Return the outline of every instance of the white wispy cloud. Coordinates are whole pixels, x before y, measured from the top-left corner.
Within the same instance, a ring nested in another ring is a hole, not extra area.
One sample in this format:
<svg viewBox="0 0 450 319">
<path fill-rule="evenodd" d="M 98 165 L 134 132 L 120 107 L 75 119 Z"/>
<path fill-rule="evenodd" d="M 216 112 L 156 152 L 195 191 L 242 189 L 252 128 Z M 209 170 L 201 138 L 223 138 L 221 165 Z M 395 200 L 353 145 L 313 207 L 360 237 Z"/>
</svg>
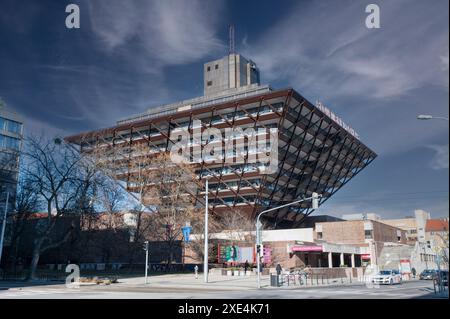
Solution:
<svg viewBox="0 0 450 319">
<path fill-rule="evenodd" d="M 436 152 L 435 153 L 430 163 L 430 167 L 433 169 L 437 170 L 444 169 L 448 169 L 449 167 L 449 148 L 448 144 L 446 145 L 433 145 L 429 146 L 429 148 Z"/>
<path fill-rule="evenodd" d="M 432 194 L 409 194 L 398 195 L 394 194 L 382 196 L 378 196 L 375 191 L 375 195 L 371 196 L 372 192 L 368 196 L 354 197 L 350 199 L 346 199 L 338 194 L 334 195 L 335 197 L 321 205 L 318 210 L 314 212 L 314 215 L 329 215 L 339 217 L 349 214 L 374 213 L 384 218 L 398 218 L 414 215 L 414 209 L 422 209 L 430 213 L 434 217 L 439 217 L 448 216 L 449 203 L 448 198 L 448 193 L 439 193 L 437 197 Z"/>
<path fill-rule="evenodd" d="M 320 1 L 303 2 L 291 10 L 290 14 L 277 22 L 259 38 L 247 40 L 248 44 L 245 48 L 245 54 L 253 58 L 260 68 L 263 80 L 272 83 L 286 83 L 312 99 L 318 98 L 359 130 L 363 140 L 377 152 L 384 155 L 397 154 L 421 145 L 447 132 L 444 126 L 434 126 L 425 130 L 415 119 L 416 115 L 426 111 L 446 115 L 448 100 L 448 1 L 425 2 L 400 0 L 396 1 L 377 1 L 381 11 L 381 29 L 367 29 L 365 25 L 365 3 L 357 1 Z M 428 96 L 430 86 L 444 93 L 440 96 Z"/>
<path fill-rule="evenodd" d="M 105 49 L 132 59 L 136 51 L 136 46 L 142 50 L 136 62 L 148 67 L 157 67 L 188 63 L 223 49 L 223 45 L 216 35 L 217 27 L 220 20 L 220 12 L 224 10 L 222 1 L 202 1 L 198 0 L 188 1 L 179 0 L 129 1 L 110 0 L 106 1 L 86 1 L 92 29 L 102 42 Z"/>
<path fill-rule="evenodd" d="M 339 2 L 329 1 L 325 2 L 302 3 L 291 11 L 291 15 L 282 20 L 249 47 L 247 51 L 259 64 L 268 80 L 276 80 L 283 77 L 290 82 L 315 91 L 322 87 L 332 88 L 334 95 L 362 94 L 381 98 L 402 95 L 413 89 L 429 84 L 448 86 L 448 70 L 441 68 L 448 60 L 448 29 L 436 33 L 436 26 L 439 22 L 448 21 L 448 13 L 439 10 L 438 2 L 432 4 L 419 2 L 397 1 L 379 1 L 382 23 L 381 29 L 367 29 L 364 22 L 366 16 L 364 3 L 351 1 Z M 423 16 L 429 13 L 433 15 L 432 21 L 423 21 Z"/>
</svg>

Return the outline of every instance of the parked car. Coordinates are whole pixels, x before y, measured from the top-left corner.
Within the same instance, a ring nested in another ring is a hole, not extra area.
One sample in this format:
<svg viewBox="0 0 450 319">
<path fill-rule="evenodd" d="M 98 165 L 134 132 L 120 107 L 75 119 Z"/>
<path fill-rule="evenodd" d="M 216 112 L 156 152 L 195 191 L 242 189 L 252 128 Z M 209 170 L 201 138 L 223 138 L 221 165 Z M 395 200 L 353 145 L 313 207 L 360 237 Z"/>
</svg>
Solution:
<svg viewBox="0 0 450 319">
<path fill-rule="evenodd" d="M 391 284 L 389 285 L 396 284 L 401 284 L 402 282 L 402 277 L 399 271 L 400 270 L 383 270 L 381 271 L 376 275 L 372 278 L 372 282 L 376 284 Z"/>
<path fill-rule="evenodd" d="M 426 269 L 422 271 L 419 277 L 421 281 L 422 280 L 433 280 L 437 275 L 437 271 L 433 269 Z"/>
</svg>

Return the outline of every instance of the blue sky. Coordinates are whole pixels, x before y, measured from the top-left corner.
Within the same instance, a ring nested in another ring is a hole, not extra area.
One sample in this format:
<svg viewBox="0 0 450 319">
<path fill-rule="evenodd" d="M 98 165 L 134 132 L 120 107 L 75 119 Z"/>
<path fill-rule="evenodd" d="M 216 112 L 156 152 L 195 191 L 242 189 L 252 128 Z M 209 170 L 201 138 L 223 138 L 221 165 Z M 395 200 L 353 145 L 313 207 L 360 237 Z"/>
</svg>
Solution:
<svg viewBox="0 0 450 319">
<path fill-rule="evenodd" d="M 360 133 L 362 141 L 379 154 L 377 159 L 320 208 L 320 213 L 338 215 L 345 213 L 371 212 L 392 218 L 414 214 L 415 209 L 425 209 L 435 216 L 449 216 L 448 186 L 449 175 L 448 138 L 448 121 L 416 121 L 415 116 L 421 113 L 449 116 L 449 5 L 447 0 L 420 1 L 404 0 L 376 1 L 381 10 L 381 29 L 367 29 L 365 8 L 369 1 L 236 1 L 165 0 L 161 1 L 100 1 L 3 0 L 0 4 L 0 95 L 7 104 L 26 118 L 27 133 L 65 135 L 113 125 L 117 119 L 146 110 L 151 106 L 202 95 L 202 64 L 227 54 L 227 25 L 235 24 L 237 51 L 256 62 L 261 70 L 262 81 L 276 88 L 293 87 L 312 102 L 319 99 Z M 79 4 L 81 12 L 81 28 L 69 30 L 65 26 L 65 6 L 70 3 Z"/>
</svg>

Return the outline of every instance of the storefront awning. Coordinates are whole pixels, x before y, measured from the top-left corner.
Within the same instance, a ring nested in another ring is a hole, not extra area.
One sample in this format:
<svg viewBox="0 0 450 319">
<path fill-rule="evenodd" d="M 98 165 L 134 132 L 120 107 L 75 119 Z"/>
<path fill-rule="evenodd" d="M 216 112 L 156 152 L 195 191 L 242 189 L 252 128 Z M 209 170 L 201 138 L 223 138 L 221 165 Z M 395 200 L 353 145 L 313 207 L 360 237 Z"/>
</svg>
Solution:
<svg viewBox="0 0 450 319">
<path fill-rule="evenodd" d="M 290 247 L 291 252 L 322 252 L 323 250 L 322 246 L 316 246 L 298 245 L 294 245 Z"/>
</svg>

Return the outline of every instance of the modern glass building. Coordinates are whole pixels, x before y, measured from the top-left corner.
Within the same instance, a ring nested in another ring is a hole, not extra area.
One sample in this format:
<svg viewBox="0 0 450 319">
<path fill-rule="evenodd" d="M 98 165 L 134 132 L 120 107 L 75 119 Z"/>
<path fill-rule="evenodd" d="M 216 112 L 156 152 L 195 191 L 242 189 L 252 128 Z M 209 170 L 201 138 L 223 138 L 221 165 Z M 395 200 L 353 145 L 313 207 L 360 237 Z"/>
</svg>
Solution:
<svg viewBox="0 0 450 319">
<path fill-rule="evenodd" d="M 198 179 L 209 179 L 209 206 L 214 213 L 219 214 L 226 210 L 243 212 L 253 217 L 261 210 L 278 206 L 303 197 L 310 197 L 313 191 L 322 194 L 321 203 L 325 201 L 376 158 L 376 154 L 361 141 L 357 133 L 321 103 L 312 104 L 292 88 L 277 90 L 260 84 L 259 70 L 253 62 L 233 53 L 221 59 L 206 63 L 204 67 L 204 96 L 176 103 L 150 108 L 147 112 L 118 121 L 116 125 L 109 128 L 79 134 L 65 138 L 67 142 L 77 145 L 81 152 L 88 152 L 95 147 L 112 148 L 127 145 L 142 144 L 148 146 L 148 155 L 172 150 L 180 141 L 181 132 L 189 132 L 193 137 L 198 129 L 202 135 L 200 140 L 191 137 L 186 143 L 189 148 L 199 144 L 202 150 L 216 143 L 226 144 L 231 138 L 234 146 L 230 149 L 225 146 L 220 152 L 202 154 L 201 160 L 195 162 Z M 311 212 L 310 203 L 306 202 L 301 205 L 276 211 L 265 217 L 277 228 L 298 227 Z M 130 192 L 134 192 L 133 174 L 125 160 L 116 165 L 116 177 L 124 182 Z M 253 129 L 254 134 L 266 136 L 269 143 L 256 145 L 250 143 L 251 136 L 246 133 L 248 129 Z M 194 195 L 199 206 L 204 205 L 205 189 L 199 189 Z M 272 158 L 271 163 L 254 160 L 255 154 Z M 212 127 L 220 132 L 222 140 L 209 134 Z M 227 131 L 234 130 L 234 134 L 227 136 Z M 236 157 L 236 161 L 230 161 L 229 157 Z M 276 143 L 269 142 L 275 136 Z M 211 162 L 208 157 L 214 157 Z"/>
<path fill-rule="evenodd" d="M 20 117 L 20 116 L 6 109 L 4 105 L 0 103 L 0 210 L 4 208 L 6 197 L 6 193 L 9 193 L 9 208 L 12 209 L 16 193 L 19 170 L 19 164 L 20 152 L 22 147 L 23 131 L 23 122 Z"/>
</svg>

